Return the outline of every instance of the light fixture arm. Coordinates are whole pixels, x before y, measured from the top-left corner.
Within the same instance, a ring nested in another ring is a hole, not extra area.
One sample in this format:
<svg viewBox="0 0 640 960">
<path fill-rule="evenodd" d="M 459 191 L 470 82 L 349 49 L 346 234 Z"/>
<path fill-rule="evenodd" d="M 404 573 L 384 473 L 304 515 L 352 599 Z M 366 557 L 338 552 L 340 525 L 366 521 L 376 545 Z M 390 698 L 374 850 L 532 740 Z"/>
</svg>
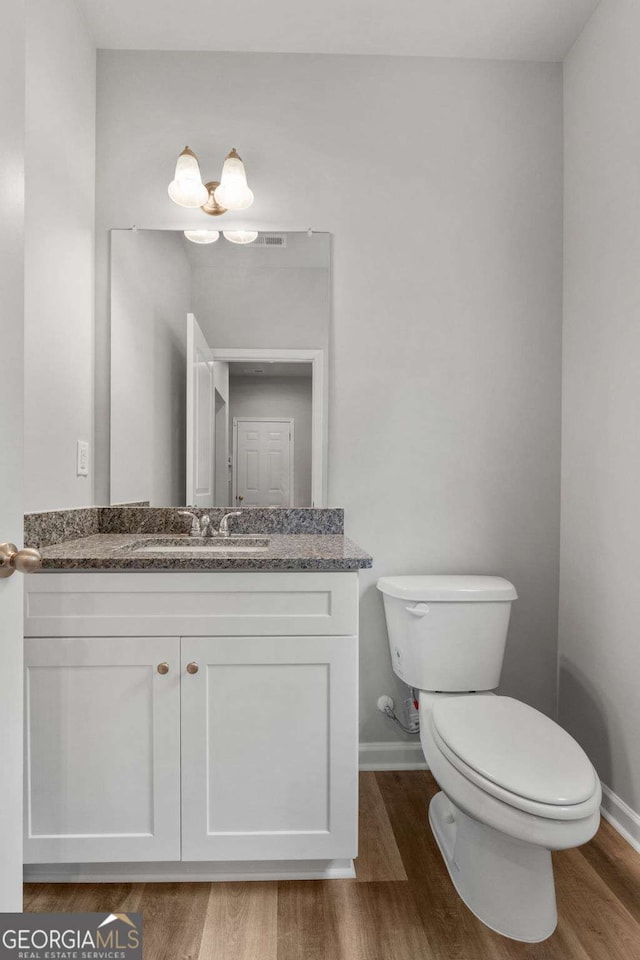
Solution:
<svg viewBox="0 0 640 960">
<path fill-rule="evenodd" d="M 227 212 L 227 209 L 219 204 L 216 200 L 214 194 L 216 189 L 219 185 L 219 181 L 214 180 L 206 183 L 205 186 L 209 193 L 208 201 L 200 208 L 203 212 L 211 216 L 220 216 Z"/>
</svg>

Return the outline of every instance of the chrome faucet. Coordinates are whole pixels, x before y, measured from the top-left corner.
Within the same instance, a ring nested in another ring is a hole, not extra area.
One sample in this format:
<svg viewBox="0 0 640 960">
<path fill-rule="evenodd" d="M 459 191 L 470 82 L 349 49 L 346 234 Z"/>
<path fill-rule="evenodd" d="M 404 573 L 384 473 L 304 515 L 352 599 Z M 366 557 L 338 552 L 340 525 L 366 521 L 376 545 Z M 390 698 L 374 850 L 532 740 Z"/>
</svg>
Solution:
<svg viewBox="0 0 640 960">
<path fill-rule="evenodd" d="M 187 516 L 191 518 L 191 526 L 189 535 L 192 537 L 208 537 L 212 536 L 211 525 L 211 518 L 207 515 L 200 517 L 191 511 L 187 510 L 182 510 L 178 512 L 180 516 Z"/>
<path fill-rule="evenodd" d="M 196 514 L 188 510 L 182 510 L 178 511 L 178 516 L 186 516 L 191 518 L 191 526 L 189 534 L 192 537 L 199 537 L 201 534 L 200 519 Z"/>
<path fill-rule="evenodd" d="M 216 535 L 220 537 L 225 538 L 229 537 L 228 523 L 229 519 L 233 517 L 237 517 L 242 515 L 241 511 L 233 511 L 226 514 L 222 517 L 220 521 L 218 533 Z"/>
</svg>

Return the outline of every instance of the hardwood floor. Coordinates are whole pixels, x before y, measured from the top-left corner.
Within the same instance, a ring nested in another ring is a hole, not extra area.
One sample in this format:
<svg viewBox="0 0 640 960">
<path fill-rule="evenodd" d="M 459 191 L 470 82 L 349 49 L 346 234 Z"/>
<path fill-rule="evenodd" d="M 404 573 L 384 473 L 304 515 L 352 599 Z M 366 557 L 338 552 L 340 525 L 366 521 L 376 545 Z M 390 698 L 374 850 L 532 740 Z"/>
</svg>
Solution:
<svg viewBox="0 0 640 960">
<path fill-rule="evenodd" d="M 640 960 L 640 858 L 605 821 L 593 841 L 579 849 L 554 854 L 560 920 L 555 934 L 542 944 L 519 944 L 492 933 L 470 913 L 455 894 L 426 820 L 426 804 L 438 788 L 427 772 L 361 773 L 361 837 L 356 880 L 236 883 L 98 884 L 26 884 L 25 911 L 138 911 L 144 915 L 145 960 Z"/>
</svg>

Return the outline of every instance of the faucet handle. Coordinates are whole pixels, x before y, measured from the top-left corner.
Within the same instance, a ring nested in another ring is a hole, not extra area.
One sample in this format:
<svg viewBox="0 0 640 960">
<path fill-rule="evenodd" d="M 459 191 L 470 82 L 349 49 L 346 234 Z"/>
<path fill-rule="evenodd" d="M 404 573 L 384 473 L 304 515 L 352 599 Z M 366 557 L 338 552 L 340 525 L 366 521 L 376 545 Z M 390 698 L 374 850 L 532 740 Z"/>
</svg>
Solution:
<svg viewBox="0 0 640 960">
<path fill-rule="evenodd" d="M 191 523 L 190 536 L 195 537 L 199 537 L 201 534 L 201 522 L 198 516 L 190 510 L 180 510 L 177 515 L 183 516 L 187 516 L 191 518 Z"/>
</svg>

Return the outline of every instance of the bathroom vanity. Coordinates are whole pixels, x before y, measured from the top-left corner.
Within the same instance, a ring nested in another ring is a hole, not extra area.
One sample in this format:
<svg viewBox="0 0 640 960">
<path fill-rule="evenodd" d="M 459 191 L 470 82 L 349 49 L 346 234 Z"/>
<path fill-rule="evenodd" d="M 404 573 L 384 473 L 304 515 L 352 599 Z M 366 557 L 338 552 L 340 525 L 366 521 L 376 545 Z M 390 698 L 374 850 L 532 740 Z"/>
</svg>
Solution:
<svg viewBox="0 0 640 960">
<path fill-rule="evenodd" d="M 271 536 L 269 550 L 259 554 L 191 553 L 187 537 L 181 553 L 161 554 L 162 536 L 96 534 L 43 549 L 44 570 L 27 581 L 25 595 L 26 746 L 25 835 L 24 851 L 28 877 L 46 879 L 203 879 L 352 876 L 357 847 L 358 696 L 358 569 L 372 560 L 342 536 Z"/>
</svg>

